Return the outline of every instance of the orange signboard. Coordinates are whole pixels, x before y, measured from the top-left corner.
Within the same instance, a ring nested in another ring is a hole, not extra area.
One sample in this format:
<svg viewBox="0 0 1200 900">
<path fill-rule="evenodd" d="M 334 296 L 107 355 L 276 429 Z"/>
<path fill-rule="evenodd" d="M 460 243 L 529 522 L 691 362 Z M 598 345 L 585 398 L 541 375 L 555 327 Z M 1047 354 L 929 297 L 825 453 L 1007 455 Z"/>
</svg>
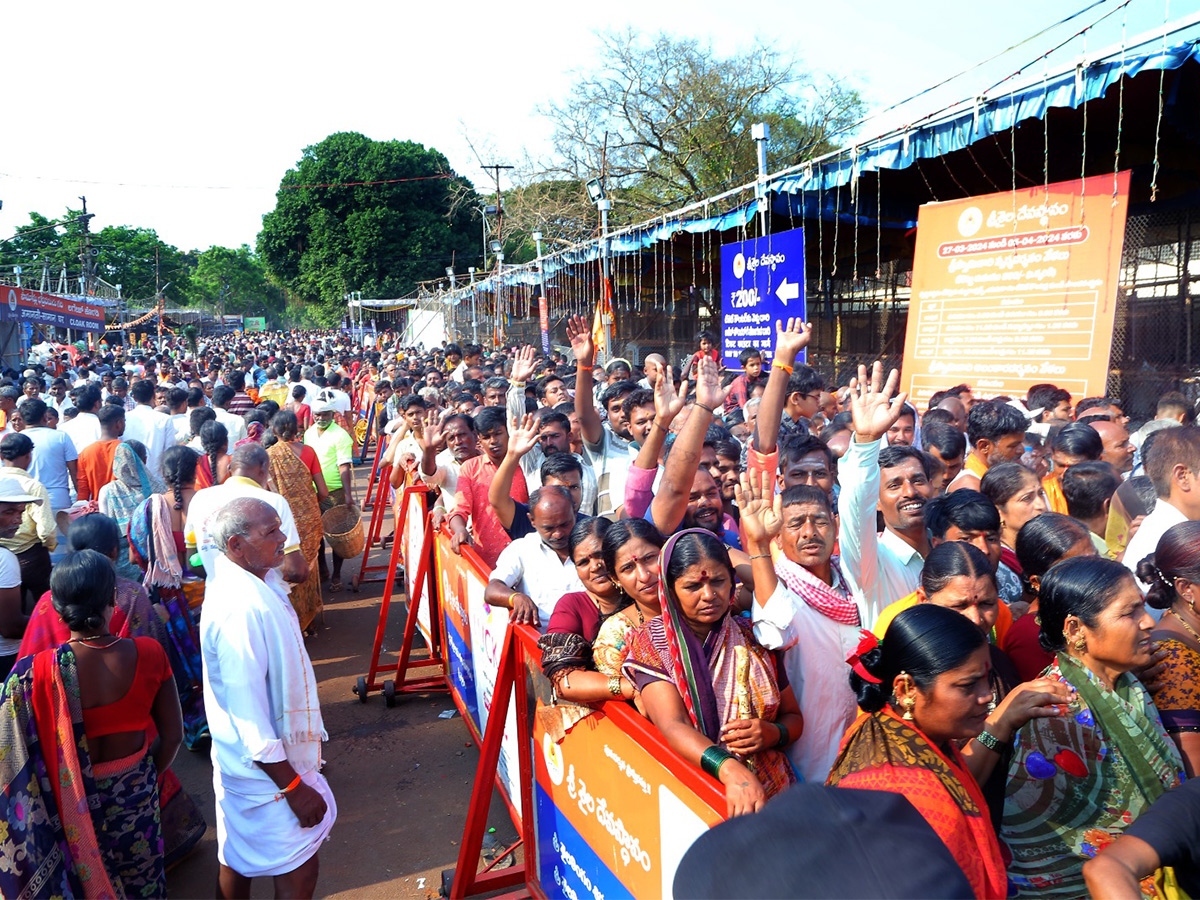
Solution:
<svg viewBox="0 0 1200 900">
<path fill-rule="evenodd" d="M 1023 398 L 1031 385 L 1050 382 L 1071 392 L 1074 400 L 1105 393 L 1129 189 L 1129 171 L 1020 190 L 930 204 L 920 207 L 901 384 L 917 408 L 924 410 L 933 392 L 966 382 L 982 400 L 1001 395 Z"/>
</svg>

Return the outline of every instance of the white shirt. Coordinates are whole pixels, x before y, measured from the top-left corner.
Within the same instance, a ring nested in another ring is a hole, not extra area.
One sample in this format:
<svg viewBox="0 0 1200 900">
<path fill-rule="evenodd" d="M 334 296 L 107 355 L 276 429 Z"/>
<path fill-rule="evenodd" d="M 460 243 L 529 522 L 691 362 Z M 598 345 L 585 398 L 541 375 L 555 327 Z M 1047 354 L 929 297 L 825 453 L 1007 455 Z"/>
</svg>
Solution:
<svg viewBox="0 0 1200 900">
<path fill-rule="evenodd" d="M 500 580 L 513 589 L 529 596 L 537 606 L 542 630 L 546 627 L 558 601 L 565 593 L 585 590 L 572 559 L 560 560 L 556 552 L 544 543 L 540 534 L 535 531 L 514 541 L 501 552 L 491 574 L 491 578 Z"/>
<path fill-rule="evenodd" d="M 423 483 L 431 487 L 440 487 L 443 507 L 447 510 L 451 510 L 455 507 L 457 485 L 461 464 L 455 461 L 451 450 L 445 449 L 435 456 L 436 469 L 432 475 L 425 475 L 418 465 L 418 474 Z"/>
<path fill-rule="evenodd" d="M 228 438 L 228 452 L 232 452 L 234 445 L 239 441 L 247 437 L 247 429 L 244 419 L 220 407 L 214 406 L 213 408 L 216 415 L 216 420 L 226 427 Z"/>
<path fill-rule="evenodd" d="M 71 438 L 62 432 L 42 426 L 27 428 L 22 433 L 34 443 L 32 461 L 27 470 L 29 475 L 43 485 L 50 495 L 52 510 L 57 511 L 71 507 L 71 485 L 67 463 L 76 460 L 78 456 Z"/>
<path fill-rule="evenodd" d="M 144 404 L 139 404 L 126 413 L 126 424 L 123 436 L 125 440 L 138 440 L 147 447 L 146 466 L 152 474 L 161 474 L 161 459 L 166 450 L 175 444 L 175 433 L 169 417 Z"/>
<path fill-rule="evenodd" d="M 572 454 L 581 465 L 581 503 L 577 512 L 589 516 L 597 515 L 598 484 L 596 471 L 591 461 L 577 454 Z M 520 459 L 520 465 L 526 480 L 527 489 L 530 493 L 541 486 L 540 467 L 546 456 L 539 443 Z M 506 407 L 510 420 L 522 421 L 524 413 L 524 389 L 511 385 L 506 396 Z M 624 502 L 624 487 L 622 478 L 621 492 L 619 496 L 621 506 Z M 630 462 L 637 457 L 635 450 Z"/>
<path fill-rule="evenodd" d="M 838 466 L 839 500 L 839 546 L 841 566 L 853 593 L 862 597 L 865 603 L 862 624 L 869 629 L 887 605 L 913 592 L 919 586 L 924 560 L 920 554 L 887 527 L 881 536 L 875 529 L 881 479 L 879 464 L 880 441 L 857 443 L 853 439 Z"/>
<path fill-rule="evenodd" d="M 765 605 L 753 604 L 754 634 L 760 645 L 771 650 L 783 649 L 786 674 L 804 717 L 804 729 L 801 737 L 788 748 L 789 756 L 806 783 L 824 783 L 836 758 L 843 735 L 857 714 L 857 700 L 849 685 L 846 659 L 858 646 L 861 628 L 836 622 L 814 609 L 781 580 Z M 860 597 L 855 597 L 862 618 L 864 605 Z"/>
<path fill-rule="evenodd" d="M 170 418 L 174 432 L 175 440 L 175 444 L 182 444 L 186 443 L 191 435 L 190 428 L 190 412 L 184 413 L 172 414 Z"/>
<path fill-rule="evenodd" d="M 209 534 L 209 527 L 216 514 L 231 501 L 245 497 L 262 500 L 272 507 L 280 518 L 282 530 L 286 538 L 285 553 L 300 548 L 300 539 L 289 503 L 280 495 L 266 490 L 252 480 L 239 476 L 231 476 L 225 483 L 196 491 L 189 508 L 184 528 L 185 545 L 190 551 L 193 547 L 199 552 L 206 574 L 213 574 L 216 559 L 222 552 L 212 540 Z"/>
<path fill-rule="evenodd" d="M 21 588 L 22 580 L 19 563 L 15 555 L 7 549 L 0 547 L 0 589 Z M 21 637 L 11 638 L 0 636 L 0 657 L 14 656 L 18 653 L 22 639 Z"/>
<path fill-rule="evenodd" d="M 1166 499 L 1159 497 L 1153 511 L 1146 516 L 1138 530 L 1128 544 L 1123 557 L 1123 564 L 1136 576 L 1137 566 L 1142 559 L 1155 552 L 1160 538 L 1174 525 L 1188 521 L 1187 516 Z M 1157 620 L 1161 617 L 1163 611 L 1147 607 L 1147 611 Z M 1149 586 L 1139 580 L 1138 584 L 1143 592 L 1147 591 Z"/>
<path fill-rule="evenodd" d="M 351 397 L 346 393 L 337 389 L 329 388 L 328 390 L 332 397 L 334 405 L 334 412 L 349 413 L 351 409 Z"/>
<path fill-rule="evenodd" d="M 613 513 L 624 505 L 625 486 L 628 470 L 637 456 L 637 451 L 632 442 L 619 437 L 605 424 L 600 442 L 595 445 L 584 439 L 584 457 L 593 469 L 597 485 L 596 510 L 598 515 L 613 517 Z"/>
<path fill-rule="evenodd" d="M 57 430 L 62 431 L 70 437 L 77 453 L 82 452 L 89 445 L 101 440 L 101 428 L 98 416 L 92 413 L 79 412 L 74 418 L 59 423 Z"/>
</svg>

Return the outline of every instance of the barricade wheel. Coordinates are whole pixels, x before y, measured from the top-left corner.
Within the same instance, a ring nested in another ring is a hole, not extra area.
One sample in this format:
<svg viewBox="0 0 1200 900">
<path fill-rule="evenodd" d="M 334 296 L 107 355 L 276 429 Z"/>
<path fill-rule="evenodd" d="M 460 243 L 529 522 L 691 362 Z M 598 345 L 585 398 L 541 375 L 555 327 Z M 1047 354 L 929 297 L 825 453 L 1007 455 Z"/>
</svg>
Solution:
<svg viewBox="0 0 1200 900">
<path fill-rule="evenodd" d="M 386 707 L 393 708 L 396 702 L 396 690 L 394 681 L 388 680 L 384 682 L 383 691 Z"/>
<path fill-rule="evenodd" d="M 368 694 L 366 680 L 365 676 L 360 676 L 357 680 L 356 684 L 353 690 L 355 694 L 357 694 L 361 703 L 366 703 Z"/>
<path fill-rule="evenodd" d="M 446 869 L 441 871 L 441 877 L 440 896 L 449 898 L 452 888 L 455 869 Z"/>
</svg>

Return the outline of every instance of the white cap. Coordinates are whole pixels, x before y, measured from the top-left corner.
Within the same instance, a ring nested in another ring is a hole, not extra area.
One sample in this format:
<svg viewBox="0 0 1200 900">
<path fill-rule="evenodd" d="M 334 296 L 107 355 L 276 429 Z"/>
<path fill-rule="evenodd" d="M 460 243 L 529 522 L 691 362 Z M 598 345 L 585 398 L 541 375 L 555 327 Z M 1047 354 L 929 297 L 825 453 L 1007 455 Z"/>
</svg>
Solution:
<svg viewBox="0 0 1200 900">
<path fill-rule="evenodd" d="M 16 477 L 7 477 L 0 475 L 0 503 L 25 503 L 32 502 L 42 504 L 42 499 L 26 493 Z"/>
<path fill-rule="evenodd" d="M 334 412 L 336 407 L 336 401 L 331 391 L 327 389 L 319 391 L 316 398 L 311 405 L 311 412 L 315 415 L 327 412 Z"/>
</svg>

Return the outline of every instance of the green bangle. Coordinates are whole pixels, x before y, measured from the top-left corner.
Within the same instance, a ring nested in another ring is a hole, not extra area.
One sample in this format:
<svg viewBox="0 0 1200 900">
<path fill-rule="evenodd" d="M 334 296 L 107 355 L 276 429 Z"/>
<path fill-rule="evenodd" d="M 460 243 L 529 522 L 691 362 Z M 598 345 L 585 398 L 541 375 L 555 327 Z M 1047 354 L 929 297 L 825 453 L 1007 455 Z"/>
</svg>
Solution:
<svg viewBox="0 0 1200 900">
<path fill-rule="evenodd" d="M 790 733 L 787 728 L 783 726 L 779 723 L 775 721 L 775 725 L 780 731 L 780 737 L 775 746 L 776 749 L 782 749 L 790 743 Z"/>
<path fill-rule="evenodd" d="M 724 762 L 734 758 L 731 754 L 717 746 L 714 745 L 707 748 L 703 753 L 700 761 L 702 770 L 715 779 L 719 779 L 719 771 Z"/>
<path fill-rule="evenodd" d="M 986 730 L 984 730 L 975 738 L 979 743 L 987 749 L 1000 754 L 1002 751 L 1002 743 L 998 738 Z"/>
</svg>

